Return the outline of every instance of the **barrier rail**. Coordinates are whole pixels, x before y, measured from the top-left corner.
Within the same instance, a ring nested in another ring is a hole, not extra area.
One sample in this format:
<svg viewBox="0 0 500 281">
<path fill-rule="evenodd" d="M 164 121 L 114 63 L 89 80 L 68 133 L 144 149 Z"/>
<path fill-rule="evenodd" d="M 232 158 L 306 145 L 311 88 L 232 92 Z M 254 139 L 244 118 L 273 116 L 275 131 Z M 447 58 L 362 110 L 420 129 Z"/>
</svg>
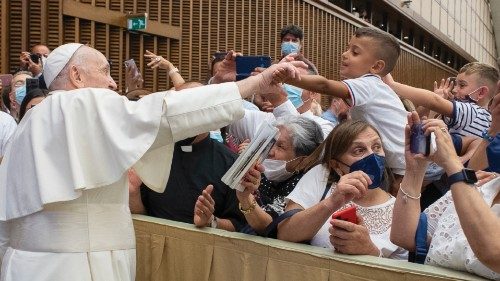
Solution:
<svg viewBox="0 0 500 281">
<path fill-rule="evenodd" d="M 312 246 L 224 231 L 210 228 L 200 229 L 188 224 L 134 214 L 134 222 L 137 244 L 137 281 L 156 280 L 215 280 L 219 281 L 230 280 L 285 280 L 289 281 L 300 280 L 327 280 L 331 281 L 344 280 L 447 280 L 485 280 L 474 275 L 442 268 L 368 256 L 353 256 L 336 254 L 329 250 Z"/>
</svg>

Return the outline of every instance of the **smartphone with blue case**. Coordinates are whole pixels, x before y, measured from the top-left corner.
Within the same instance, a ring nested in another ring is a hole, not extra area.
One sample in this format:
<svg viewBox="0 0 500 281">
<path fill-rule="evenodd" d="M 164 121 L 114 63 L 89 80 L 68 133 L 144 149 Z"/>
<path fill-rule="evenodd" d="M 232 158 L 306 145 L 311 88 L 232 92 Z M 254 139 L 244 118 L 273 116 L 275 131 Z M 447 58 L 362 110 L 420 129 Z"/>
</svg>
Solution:
<svg viewBox="0 0 500 281">
<path fill-rule="evenodd" d="M 242 80 L 249 77 L 255 68 L 260 67 L 266 68 L 271 66 L 271 56 L 238 56 L 235 58 L 236 64 L 236 74 L 237 72 L 236 79 L 237 81 Z"/>
</svg>

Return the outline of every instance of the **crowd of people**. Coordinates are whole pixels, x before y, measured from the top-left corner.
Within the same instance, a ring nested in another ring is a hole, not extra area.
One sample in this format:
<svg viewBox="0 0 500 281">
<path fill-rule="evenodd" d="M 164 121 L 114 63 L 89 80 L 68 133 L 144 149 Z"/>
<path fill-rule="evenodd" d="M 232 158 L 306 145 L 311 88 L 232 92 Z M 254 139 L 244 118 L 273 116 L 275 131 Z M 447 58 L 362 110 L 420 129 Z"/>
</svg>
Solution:
<svg viewBox="0 0 500 281">
<path fill-rule="evenodd" d="M 500 97 L 499 71 L 495 67 L 479 62 L 465 64 L 457 75 L 434 84 L 434 92 L 396 82 L 391 75 L 400 54 L 400 44 L 393 36 L 376 28 L 364 27 L 357 29 L 340 59 L 340 81 L 326 79 L 303 53 L 304 34 L 299 26 L 289 25 L 280 32 L 281 57 L 268 68 L 256 68 L 250 77 L 236 82 L 236 58 L 243 54 L 233 51 L 215 53 L 208 68 L 208 81 L 185 81 L 174 64 L 161 56 L 146 50 L 147 67 L 165 69 L 174 88 L 154 93 L 142 88 L 143 78 L 131 68 L 126 69 L 126 93 L 119 95 L 106 56 L 89 46 L 73 43 L 62 45 L 51 52 L 46 46 L 38 45 L 20 55 L 20 66 L 8 85 L 2 85 L 0 120 L 0 232 L 1 280 L 66 280 L 69 268 L 73 280 L 135 280 L 135 242 L 130 213 L 142 214 L 193 224 L 199 228 L 210 227 L 325 247 L 344 254 L 373 256 L 435 265 L 469 272 L 494 280 L 500 280 L 500 240 L 493 233 L 500 233 Z M 259 125 L 268 122 L 278 129 L 278 137 L 266 157 L 253 164 L 241 181 L 243 192 L 231 188 L 220 180 L 256 136 Z M 332 214 L 355 209 L 355 220 L 332 219 Z M 418 133 L 424 137 L 424 151 L 414 151 Z M 330 97 L 331 106 L 322 110 L 320 96 Z M 27 80 L 38 79 L 38 88 L 27 87 Z"/>
</svg>

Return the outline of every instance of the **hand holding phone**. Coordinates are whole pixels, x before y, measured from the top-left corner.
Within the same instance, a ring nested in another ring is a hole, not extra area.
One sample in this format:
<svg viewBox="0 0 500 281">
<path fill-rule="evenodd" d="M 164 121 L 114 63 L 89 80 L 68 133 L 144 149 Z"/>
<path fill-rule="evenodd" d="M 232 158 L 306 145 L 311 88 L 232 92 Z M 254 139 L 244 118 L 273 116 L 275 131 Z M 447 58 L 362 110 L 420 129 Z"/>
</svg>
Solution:
<svg viewBox="0 0 500 281">
<path fill-rule="evenodd" d="M 430 135 L 425 137 L 425 133 L 423 129 L 423 124 L 421 123 L 417 123 L 412 125 L 410 133 L 410 149 L 411 153 L 416 154 L 421 154 L 427 156 L 430 154 Z"/>
<path fill-rule="evenodd" d="M 130 78 L 134 78 L 139 75 L 139 71 L 135 62 L 134 59 L 130 59 L 125 61 L 124 60 L 124 64 L 126 68 L 126 70 L 127 74 L 130 70 L 131 76 Z"/>
<path fill-rule="evenodd" d="M 26 93 L 28 93 L 32 90 L 38 88 L 39 88 L 39 79 L 37 78 L 26 78 Z"/>
<path fill-rule="evenodd" d="M 356 210 L 356 206 L 353 205 L 353 206 L 346 208 L 346 209 L 335 212 L 332 216 L 332 219 L 335 219 L 347 221 L 356 224 L 358 224 Z"/>
</svg>

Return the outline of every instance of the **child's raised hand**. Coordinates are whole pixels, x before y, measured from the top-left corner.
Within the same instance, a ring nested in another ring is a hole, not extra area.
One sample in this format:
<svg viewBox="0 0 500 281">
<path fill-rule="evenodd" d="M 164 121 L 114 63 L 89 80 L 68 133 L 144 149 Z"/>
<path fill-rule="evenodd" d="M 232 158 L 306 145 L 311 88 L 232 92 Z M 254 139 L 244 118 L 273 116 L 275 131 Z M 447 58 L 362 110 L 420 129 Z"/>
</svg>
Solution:
<svg viewBox="0 0 500 281">
<path fill-rule="evenodd" d="M 446 99 L 451 100 L 454 98 L 452 91 L 454 86 L 454 84 L 449 77 L 446 79 L 441 79 L 439 87 L 438 88 L 437 83 L 435 80 L 434 85 L 434 93 Z"/>
</svg>

